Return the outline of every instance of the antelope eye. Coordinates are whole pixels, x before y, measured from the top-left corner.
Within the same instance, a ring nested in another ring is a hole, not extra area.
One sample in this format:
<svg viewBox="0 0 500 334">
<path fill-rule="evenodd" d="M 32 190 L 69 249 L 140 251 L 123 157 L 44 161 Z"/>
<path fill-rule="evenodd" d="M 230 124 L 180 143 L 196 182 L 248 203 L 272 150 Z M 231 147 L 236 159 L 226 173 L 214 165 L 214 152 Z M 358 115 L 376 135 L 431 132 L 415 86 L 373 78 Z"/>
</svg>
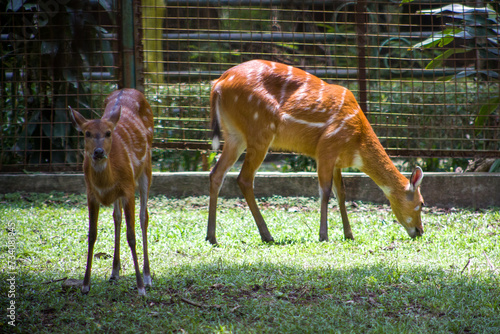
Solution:
<svg viewBox="0 0 500 334">
<path fill-rule="evenodd" d="M 88 131 L 85 132 L 85 137 L 90 138 L 91 137 L 91 133 Z"/>
<path fill-rule="evenodd" d="M 105 134 L 105 136 L 109 138 L 110 136 L 111 138 L 111 131 L 108 130 Z"/>
</svg>

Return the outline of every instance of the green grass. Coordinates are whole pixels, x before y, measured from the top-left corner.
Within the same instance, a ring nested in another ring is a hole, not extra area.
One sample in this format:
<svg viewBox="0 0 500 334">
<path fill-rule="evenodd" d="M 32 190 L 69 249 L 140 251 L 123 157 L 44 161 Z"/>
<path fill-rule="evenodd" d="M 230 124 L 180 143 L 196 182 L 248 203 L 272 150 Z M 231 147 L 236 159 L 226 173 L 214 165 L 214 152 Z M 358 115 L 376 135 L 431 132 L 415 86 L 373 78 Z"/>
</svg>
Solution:
<svg viewBox="0 0 500 334">
<path fill-rule="evenodd" d="M 83 279 L 87 246 L 87 214 L 85 197 L 61 194 L 0 194 L 1 255 L 0 297 L 3 313 L 0 322 L 0 331 L 31 333 L 69 333 L 92 332 L 119 333 L 348 333 L 498 333 L 500 329 L 500 214 L 498 209 L 475 211 L 425 208 L 423 216 L 426 231 L 422 238 L 411 240 L 387 207 L 356 203 L 347 205 L 356 241 L 343 241 L 338 207 L 333 199 L 330 206 L 330 242 L 318 243 L 319 223 L 319 204 L 317 199 L 274 197 L 259 201 L 270 230 L 277 242 L 271 245 L 262 243 L 250 213 L 242 200 L 221 200 L 218 213 L 218 247 L 212 247 L 205 240 L 208 198 L 169 199 L 159 196 L 150 198 L 149 245 L 154 287 L 147 289 L 147 298 L 137 296 L 130 252 L 122 229 L 122 278 L 115 284 L 108 282 L 112 260 L 113 244 L 113 226 L 110 208 L 101 208 L 98 239 L 95 252 L 104 255 L 94 260 L 91 292 L 85 296 L 75 289 L 64 290 L 59 278 Z M 16 225 L 16 328 L 8 327 L 6 307 L 9 303 L 7 277 L 8 225 Z M 139 241 L 138 248 L 142 266 L 142 247 Z"/>
</svg>

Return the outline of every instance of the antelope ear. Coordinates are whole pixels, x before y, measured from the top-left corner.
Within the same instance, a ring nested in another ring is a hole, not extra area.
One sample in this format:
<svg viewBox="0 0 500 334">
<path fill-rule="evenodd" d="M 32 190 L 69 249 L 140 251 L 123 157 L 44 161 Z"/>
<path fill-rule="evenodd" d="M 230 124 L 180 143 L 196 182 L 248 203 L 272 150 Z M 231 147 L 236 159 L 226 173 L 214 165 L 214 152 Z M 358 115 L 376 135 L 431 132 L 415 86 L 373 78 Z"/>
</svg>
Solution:
<svg viewBox="0 0 500 334">
<path fill-rule="evenodd" d="M 109 121 L 114 124 L 115 127 L 120 118 L 121 114 L 122 107 L 120 106 L 118 109 L 112 110 L 108 116 L 105 118 Z"/>
<path fill-rule="evenodd" d="M 78 131 L 83 132 L 83 125 L 88 122 L 87 121 L 79 112 L 71 108 L 71 106 L 69 106 L 68 105 L 70 118 L 73 125 Z"/>
<path fill-rule="evenodd" d="M 418 187 L 419 187 L 422 181 L 424 175 L 422 170 L 421 168 L 417 166 L 412 174 L 410 178 L 410 184 L 413 191 Z"/>
</svg>

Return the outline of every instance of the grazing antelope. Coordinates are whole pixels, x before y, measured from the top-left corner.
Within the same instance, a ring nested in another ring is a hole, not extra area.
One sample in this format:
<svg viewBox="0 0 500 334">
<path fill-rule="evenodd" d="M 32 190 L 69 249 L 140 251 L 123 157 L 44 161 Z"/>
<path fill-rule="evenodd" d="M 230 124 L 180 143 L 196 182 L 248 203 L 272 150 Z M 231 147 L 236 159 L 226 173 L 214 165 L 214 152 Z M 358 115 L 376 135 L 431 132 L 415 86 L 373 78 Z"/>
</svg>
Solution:
<svg viewBox="0 0 500 334">
<path fill-rule="evenodd" d="M 84 294 L 89 292 L 94 245 L 97 237 L 97 226 L 100 203 L 106 206 L 114 205 L 113 217 L 115 228 L 115 241 L 112 273 L 109 280 L 115 280 L 119 278 L 120 265 L 120 236 L 122 213 L 122 206 L 124 211 L 127 229 L 127 240 L 132 253 L 139 295 L 145 295 L 145 285 L 151 286 L 152 282 L 150 273 L 147 244 L 148 212 L 147 207 L 148 195 L 152 177 L 151 152 L 153 133 L 153 114 L 149 104 L 142 93 L 133 89 L 123 89 L 114 92 L 105 99 L 105 110 L 101 119 L 93 120 L 87 120 L 78 112 L 70 108 L 70 116 L 75 127 L 84 134 L 85 140 L 84 160 L 83 167 L 87 191 L 87 198 L 89 214 L 89 227 L 87 265 L 82 290 Z M 135 196 L 136 186 L 139 190 L 140 198 L 140 220 L 142 235 L 144 258 L 143 280 L 140 273 L 136 249 L 135 226 Z"/>
<path fill-rule="evenodd" d="M 341 174 L 341 168 L 355 167 L 367 174 L 381 189 L 389 200 L 394 213 L 411 238 L 422 235 L 421 211 L 423 200 L 419 189 L 423 176 L 422 170 L 417 166 L 409 180 L 398 171 L 386 153 L 351 91 L 341 86 L 329 84 L 303 70 L 275 62 L 254 60 L 243 63 L 228 70 L 218 79 L 213 82 L 210 98 L 213 148 L 218 149 L 222 127 L 225 141 L 221 155 L 210 175 L 210 195 L 207 240 L 216 245 L 216 209 L 218 195 L 226 173 L 246 148 L 246 155 L 237 182 L 248 204 L 264 242 L 273 242 L 272 238 L 255 200 L 253 187 L 255 174 L 265 157 L 270 147 L 304 154 L 316 159 L 321 201 L 321 211 L 319 241 L 328 241 L 327 208 L 332 189 L 337 197 L 342 219 L 345 239 L 353 239 L 345 204 L 345 191 Z"/>
</svg>

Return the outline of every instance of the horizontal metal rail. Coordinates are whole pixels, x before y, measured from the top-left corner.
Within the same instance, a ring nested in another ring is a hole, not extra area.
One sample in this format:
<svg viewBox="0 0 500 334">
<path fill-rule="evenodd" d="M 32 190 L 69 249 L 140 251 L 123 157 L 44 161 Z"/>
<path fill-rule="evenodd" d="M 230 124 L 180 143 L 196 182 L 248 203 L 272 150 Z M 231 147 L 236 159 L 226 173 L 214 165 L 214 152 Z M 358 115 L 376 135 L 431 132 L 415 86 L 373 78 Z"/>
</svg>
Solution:
<svg viewBox="0 0 500 334">
<path fill-rule="evenodd" d="M 326 42 L 339 42 L 356 38 L 356 34 L 352 33 L 348 34 L 342 33 L 289 33 L 277 32 L 265 33 L 257 32 L 253 33 L 231 32 L 218 32 L 204 33 L 197 32 L 193 33 L 171 33 L 163 34 L 164 40 L 176 40 L 203 41 L 207 40 L 214 41 L 256 42 L 285 42 L 308 43 L 312 43 L 321 41 Z M 431 36 L 432 32 L 402 32 L 397 34 L 383 33 L 378 34 L 372 37 L 383 38 L 426 38 Z M 407 45 L 401 48 L 407 48 Z"/>
<path fill-rule="evenodd" d="M 410 71 L 412 76 L 427 77 L 439 77 L 452 75 L 464 70 L 463 68 L 459 68 L 455 69 L 435 69 L 431 70 L 421 69 L 380 69 L 379 73 L 381 77 L 386 77 L 397 75 L 400 73 L 404 74 Z M 200 80 L 210 80 L 218 78 L 225 72 L 223 71 L 166 71 L 161 73 L 171 78 L 175 78 L 176 80 L 192 78 L 196 78 Z M 340 68 L 338 69 L 305 69 L 309 73 L 319 77 L 351 78 L 356 79 L 358 74 L 358 70 L 353 68 L 353 69 Z"/>
<path fill-rule="evenodd" d="M 486 150 L 476 151 L 467 149 L 465 150 L 457 150 L 435 149 L 430 150 L 424 149 L 401 149 L 386 149 L 387 154 L 392 157 L 415 157 L 419 156 L 430 157 L 436 157 L 467 158 L 473 158 L 477 157 L 492 158 L 500 158 L 500 151 L 490 150 Z M 182 150 L 186 149 L 199 150 L 212 150 L 211 144 L 204 141 L 195 142 L 177 141 L 173 141 L 171 142 L 153 142 L 153 147 L 163 149 L 177 149 Z M 292 152 L 281 152 L 283 151 L 276 152 L 270 151 L 270 153 L 288 153 L 295 154 Z M 223 147 L 223 143 L 220 148 L 220 151 Z"/>
</svg>

